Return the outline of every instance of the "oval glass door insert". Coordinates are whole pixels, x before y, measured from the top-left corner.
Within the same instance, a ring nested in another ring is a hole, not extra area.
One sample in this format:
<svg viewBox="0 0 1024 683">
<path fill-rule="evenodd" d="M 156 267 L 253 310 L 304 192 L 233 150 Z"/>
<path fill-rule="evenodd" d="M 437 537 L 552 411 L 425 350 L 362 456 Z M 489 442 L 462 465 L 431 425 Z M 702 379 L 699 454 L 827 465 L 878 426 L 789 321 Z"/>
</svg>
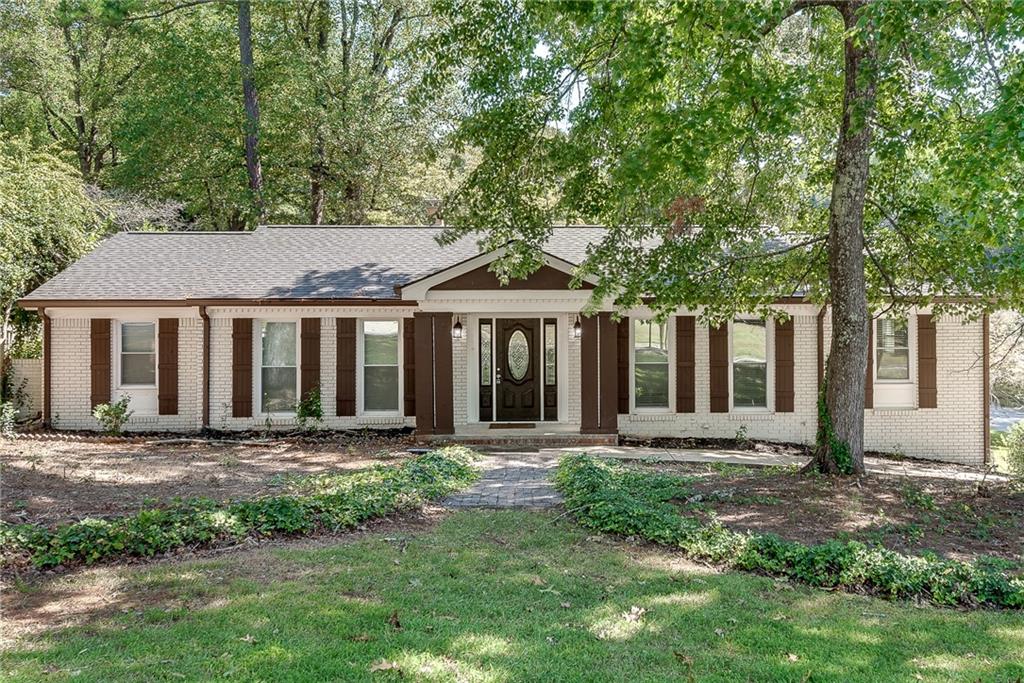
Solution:
<svg viewBox="0 0 1024 683">
<path fill-rule="evenodd" d="M 526 376 L 529 365 L 529 345 L 525 334 L 520 330 L 515 330 L 509 339 L 507 352 L 508 372 L 512 379 L 517 380 L 521 380 Z"/>
</svg>

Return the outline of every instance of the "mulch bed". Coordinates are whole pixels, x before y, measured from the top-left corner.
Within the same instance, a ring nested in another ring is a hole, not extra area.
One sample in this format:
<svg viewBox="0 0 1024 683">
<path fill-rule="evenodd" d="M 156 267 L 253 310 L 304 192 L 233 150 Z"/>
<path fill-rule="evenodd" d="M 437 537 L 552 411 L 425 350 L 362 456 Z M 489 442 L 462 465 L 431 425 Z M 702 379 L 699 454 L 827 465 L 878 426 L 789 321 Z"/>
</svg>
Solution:
<svg viewBox="0 0 1024 683">
<path fill-rule="evenodd" d="M 395 463 L 411 455 L 406 451 L 415 442 L 410 434 L 363 432 L 346 435 L 328 434 L 295 438 L 271 437 L 271 441 L 244 440 L 246 435 L 213 443 L 192 442 L 163 435 L 138 441 L 105 442 L 100 440 L 8 440 L 0 443 L 0 519 L 12 523 L 33 523 L 51 525 L 92 517 L 116 517 L 181 498 L 202 497 L 222 501 L 281 493 L 287 478 L 347 469 L 362 469 L 380 463 Z"/>
<path fill-rule="evenodd" d="M 776 534 L 786 539 L 816 544 L 836 538 L 882 544 L 897 551 L 915 555 L 929 550 L 943 557 L 970 560 L 986 554 L 1024 564 L 1024 490 L 1003 482 L 986 482 L 980 491 L 976 483 L 934 478 L 918 478 L 874 475 L 861 478 L 804 475 L 790 469 L 730 467 L 699 464 L 650 464 L 658 470 L 698 477 L 687 503 L 700 514 L 714 516 L 734 530 Z"/>
</svg>

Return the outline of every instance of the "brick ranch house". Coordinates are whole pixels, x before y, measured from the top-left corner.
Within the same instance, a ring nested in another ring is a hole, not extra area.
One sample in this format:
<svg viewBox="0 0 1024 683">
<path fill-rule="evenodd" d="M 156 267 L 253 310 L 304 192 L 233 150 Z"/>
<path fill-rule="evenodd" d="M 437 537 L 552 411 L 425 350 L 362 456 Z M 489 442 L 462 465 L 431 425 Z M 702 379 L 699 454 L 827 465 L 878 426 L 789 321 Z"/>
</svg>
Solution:
<svg viewBox="0 0 1024 683">
<path fill-rule="evenodd" d="M 831 331 L 829 311 L 797 297 L 779 301 L 789 320 L 738 318 L 716 329 L 700 325 L 694 311 L 681 310 L 660 326 L 644 308 L 623 311 L 616 322 L 608 305 L 593 317 L 580 316 L 593 284 L 570 290 L 570 275 L 602 228 L 555 228 L 542 268 L 526 280 L 502 287 L 487 267 L 501 252 L 481 253 L 471 238 L 443 248 L 435 240 L 437 227 L 264 227 L 248 233 L 119 233 L 19 302 L 38 311 L 44 322 L 44 422 L 61 429 L 98 429 L 92 407 L 129 395 L 134 413 L 128 429 L 190 432 L 205 428 L 238 430 L 293 426 L 296 400 L 318 386 L 327 428 L 414 428 L 422 438 L 516 438 L 613 442 L 620 436 L 735 437 L 808 444 L 815 440 L 816 402 Z M 984 463 L 988 452 L 987 321 L 938 318 L 922 307 L 906 317 L 874 319 L 867 381 L 866 444 L 869 449 L 970 464 Z"/>
</svg>

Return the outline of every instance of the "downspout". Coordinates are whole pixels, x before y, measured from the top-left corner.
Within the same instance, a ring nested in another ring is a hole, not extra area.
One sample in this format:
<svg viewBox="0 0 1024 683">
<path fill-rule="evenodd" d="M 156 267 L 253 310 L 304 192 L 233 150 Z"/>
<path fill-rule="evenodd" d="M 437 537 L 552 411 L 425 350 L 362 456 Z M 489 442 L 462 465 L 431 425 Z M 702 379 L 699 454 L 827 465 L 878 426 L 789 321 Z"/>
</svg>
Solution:
<svg viewBox="0 0 1024 683">
<path fill-rule="evenodd" d="M 203 335 L 202 382 L 202 427 L 204 431 L 209 428 L 209 412 L 210 372 L 210 319 L 205 305 L 199 305 L 198 310 L 203 322 Z"/>
<path fill-rule="evenodd" d="M 51 319 L 46 313 L 45 308 L 39 308 L 37 311 L 41 318 L 43 325 L 43 404 L 42 408 L 43 424 L 47 428 L 51 426 L 51 340 L 52 334 L 51 323 Z"/>
<path fill-rule="evenodd" d="M 817 315 L 817 384 L 819 393 L 824 381 L 825 369 L 824 334 L 824 322 L 827 306 L 823 304 Z"/>
<path fill-rule="evenodd" d="M 991 464 L 991 444 L 990 421 L 991 398 L 990 375 L 990 322 L 989 313 L 984 313 L 982 319 L 982 332 L 983 336 L 982 351 L 983 383 L 983 461 L 986 465 Z"/>
</svg>

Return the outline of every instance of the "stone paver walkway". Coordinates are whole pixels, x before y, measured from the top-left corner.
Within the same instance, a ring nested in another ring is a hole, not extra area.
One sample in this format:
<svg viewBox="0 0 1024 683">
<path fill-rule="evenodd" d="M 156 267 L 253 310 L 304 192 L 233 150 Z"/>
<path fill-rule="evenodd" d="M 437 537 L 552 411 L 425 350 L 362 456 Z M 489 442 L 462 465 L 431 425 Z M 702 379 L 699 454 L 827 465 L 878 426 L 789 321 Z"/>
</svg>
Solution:
<svg viewBox="0 0 1024 683">
<path fill-rule="evenodd" d="M 451 495 L 442 502 L 449 508 L 542 508 L 556 506 L 562 502 L 562 497 L 554 488 L 550 478 L 562 454 L 546 455 L 535 453 L 503 452 L 495 454 L 485 455 L 481 466 L 482 472 L 481 478 L 468 490 Z"/>
<path fill-rule="evenodd" d="M 594 446 L 585 447 L 543 448 L 532 451 L 515 451 L 493 450 L 484 454 L 481 466 L 482 476 L 471 488 L 448 497 L 442 503 L 449 508 L 544 508 L 562 504 L 562 497 L 554 488 L 550 478 L 560 459 L 568 454 L 586 452 L 596 456 L 628 460 L 644 460 L 664 462 L 721 463 L 756 466 L 803 466 L 808 460 L 805 456 L 750 451 Z M 981 481 L 985 476 L 984 472 L 976 469 L 942 463 L 924 463 L 916 461 L 900 461 L 866 457 L 866 467 L 869 473 L 897 476 L 942 478 L 963 481 Z M 988 480 L 1004 480 L 1004 475 L 988 474 Z"/>
</svg>

